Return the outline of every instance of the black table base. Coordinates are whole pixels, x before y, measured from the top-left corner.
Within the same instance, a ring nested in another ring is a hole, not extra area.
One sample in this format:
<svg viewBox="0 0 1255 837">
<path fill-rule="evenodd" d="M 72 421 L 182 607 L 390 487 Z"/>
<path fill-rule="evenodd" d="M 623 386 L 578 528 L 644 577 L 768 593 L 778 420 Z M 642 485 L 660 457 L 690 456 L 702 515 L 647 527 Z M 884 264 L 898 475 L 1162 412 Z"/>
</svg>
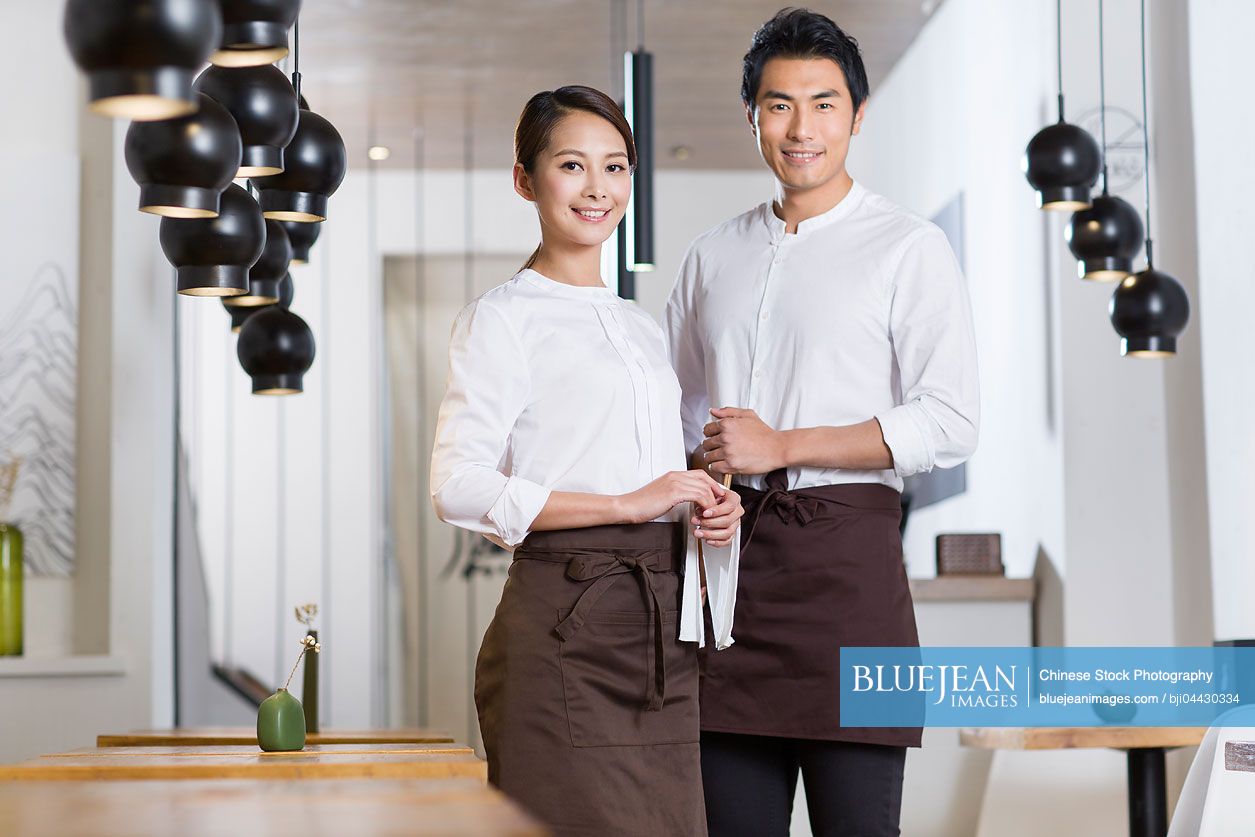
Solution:
<svg viewBox="0 0 1255 837">
<path fill-rule="evenodd" d="M 1134 748 L 1127 751 L 1128 775 L 1128 799 L 1130 830 L 1131 837 L 1165 837 L 1168 829 L 1165 769 L 1165 748 Z"/>
</svg>

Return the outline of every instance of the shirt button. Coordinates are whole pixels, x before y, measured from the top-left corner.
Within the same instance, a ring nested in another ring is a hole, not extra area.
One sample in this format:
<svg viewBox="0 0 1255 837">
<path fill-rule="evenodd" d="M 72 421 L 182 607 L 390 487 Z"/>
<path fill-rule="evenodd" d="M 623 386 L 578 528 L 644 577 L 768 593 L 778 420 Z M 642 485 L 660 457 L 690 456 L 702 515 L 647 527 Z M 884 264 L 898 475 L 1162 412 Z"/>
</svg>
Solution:
<svg viewBox="0 0 1255 837">
<path fill-rule="evenodd" d="M 761 377 L 761 370 L 755 370 L 753 373 L 753 378 L 757 379 Z"/>
<path fill-rule="evenodd" d="M 765 311 L 761 313 L 761 319 L 765 320 L 769 318 L 769 312 Z"/>
</svg>

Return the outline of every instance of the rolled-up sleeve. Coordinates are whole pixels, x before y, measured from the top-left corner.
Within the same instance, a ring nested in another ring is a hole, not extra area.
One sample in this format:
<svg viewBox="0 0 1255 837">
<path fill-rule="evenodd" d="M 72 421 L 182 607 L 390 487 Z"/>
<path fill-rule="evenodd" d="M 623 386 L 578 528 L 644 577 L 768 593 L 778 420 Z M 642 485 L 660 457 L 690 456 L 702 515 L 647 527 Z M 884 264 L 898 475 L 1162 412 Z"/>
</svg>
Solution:
<svg viewBox="0 0 1255 837">
<path fill-rule="evenodd" d="M 691 454 L 704 439 L 703 428 L 710 420 L 711 406 L 706 376 L 705 360 L 693 303 L 698 273 L 698 255 L 691 247 L 683 261 L 680 272 L 666 307 L 663 319 L 671 363 L 681 386 L 681 417 L 686 453 Z"/>
<path fill-rule="evenodd" d="M 941 467 L 954 467 L 970 457 L 977 445 L 980 406 L 976 346 L 970 304 L 964 279 L 944 233 L 931 224 L 906 241 L 902 256 L 890 277 L 890 334 L 901 383 L 902 403 L 875 416 L 892 455 L 895 473 L 903 477 Z"/>
<path fill-rule="evenodd" d="M 506 474 L 504 467 L 510 434 L 527 401 L 531 381 L 522 344 L 505 314 L 481 299 L 462 310 L 454 324 L 450 341 L 450 360 L 447 390 L 439 410 L 430 474 L 433 506 L 442 521 L 484 534 L 511 548 L 521 542 L 548 500 L 550 490 L 535 482 Z"/>
</svg>

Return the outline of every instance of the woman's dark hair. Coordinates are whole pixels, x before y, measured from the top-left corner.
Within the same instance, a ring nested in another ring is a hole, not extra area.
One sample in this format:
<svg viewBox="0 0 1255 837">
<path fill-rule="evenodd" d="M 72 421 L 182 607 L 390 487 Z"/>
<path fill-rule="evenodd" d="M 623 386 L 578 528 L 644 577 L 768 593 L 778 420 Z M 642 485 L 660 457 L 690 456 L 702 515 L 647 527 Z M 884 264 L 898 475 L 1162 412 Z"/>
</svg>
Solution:
<svg viewBox="0 0 1255 837">
<path fill-rule="evenodd" d="M 515 159 L 529 174 L 533 172 L 538 158 L 549 145 L 553 134 L 563 118 L 577 110 L 603 117 L 619 132 L 625 142 L 630 170 L 634 169 L 638 160 L 631 128 L 621 108 L 605 93 L 590 87 L 571 84 L 552 91 L 543 91 L 534 95 L 526 104 L 519 118 L 515 132 Z M 538 246 L 522 269 L 531 268 L 540 252 Z"/>
<path fill-rule="evenodd" d="M 868 96 L 869 88 L 865 68 L 856 40 L 841 29 L 830 18 L 807 9 L 789 7 L 780 10 L 754 34 L 750 48 L 744 57 L 741 96 L 746 106 L 752 108 L 758 92 L 764 66 L 771 58 L 826 58 L 835 62 L 843 72 L 855 112 Z"/>
</svg>

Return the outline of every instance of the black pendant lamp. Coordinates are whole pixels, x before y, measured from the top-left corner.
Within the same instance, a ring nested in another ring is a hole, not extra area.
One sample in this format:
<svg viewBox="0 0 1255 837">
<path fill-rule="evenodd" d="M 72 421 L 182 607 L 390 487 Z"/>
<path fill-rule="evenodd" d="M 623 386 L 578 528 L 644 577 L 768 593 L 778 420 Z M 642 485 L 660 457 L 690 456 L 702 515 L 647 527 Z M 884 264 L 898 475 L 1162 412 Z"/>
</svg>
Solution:
<svg viewBox="0 0 1255 837">
<path fill-rule="evenodd" d="M 294 283 L 290 274 L 284 276 L 279 285 L 279 298 L 277 302 L 268 305 L 248 306 L 232 306 L 224 304 L 224 308 L 230 316 L 230 329 L 232 333 L 239 333 L 245 321 L 252 315 L 273 305 L 277 305 L 286 308 L 290 308 L 294 297 Z"/>
<path fill-rule="evenodd" d="M 70 0 L 66 3 L 63 21 L 64 36 L 74 61 L 89 79 L 89 109 L 104 116 L 141 121 L 162 120 L 193 113 L 198 107 L 192 88 L 193 73 L 209 59 L 223 29 L 218 4 L 201 0 Z"/>
<path fill-rule="evenodd" d="M 633 190 L 626 215 L 626 263 L 628 270 L 635 272 L 647 272 L 655 270 L 653 214 L 654 172 L 653 135 L 653 56 L 644 49 L 644 0 L 637 0 L 637 24 L 638 48 L 624 54 L 624 99 L 625 115 L 632 131 L 637 157 L 633 180 Z"/>
<path fill-rule="evenodd" d="M 236 176 L 241 178 L 277 174 L 284 170 L 284 148 L 291 140 L 296 130 L 298 115 L 297 96 L 286 75 L 276 67 L 268 65 L 257 67 L 229 68 L 211 66 L 197 79 L 195 86 L 197 90 L 215 100 L 229 111 L 237 124 L 242 140 L 242 161 Z"/>
<path fill-rule="evenodd" d="M 1038 205 L 1041 209 L 1059 211 L 1076 211 L 1090 206 L 1091 191 L 1099 176 L 1102 161 L 1098 145 L 1086 131 L 1065 121 L 1062 79 L 1062 53 L 1061 0 L 1056 0 L 1057 24 L 1058 104 L 1059 117 L 1058 122 L 1041 130 L 1030 140 L 1022 160 L 1022 169 L 1028 181 L 1038 193 Z"/>
<path fill-rule="evenodd" d="M 292 264 L 303 265 L 308 263 L 310 250 L 319 236 L 321 229 L 321 223 L 305 223 L 290 221 L 280 221 L 288 235 L 293 249 Z"/>
<path fill-rule="evenodd" d="M 285 274 L 279 285 L 279 299 L 276 304 L 284 308 L 290 308 L 294 299 L 294 283 L 290 272 Z"/>
<path fill-rule="evenodd" d="M 1153 243 L 1151 235 L 1151 192 L 1149 166 L 1149 143 L 1147 95 L 1145 14 L 1145 0 L 1141 0 L 1141 54 L 1145 200 L 1146 204 L 1146 269 L 1124 279 L 1112 295 L 1109 306 L 1109 315 L 1113 326 L 1121 338 L 1121 354 L 1125 356 L 1155 358 L 1175 355 L 1177 338 L 1187 325 L 1190 313 L 1188 296 L 1179 282 L 1168 274 L 1153 267 Z"/>
<path fill-rule="evenodd" d="M 230 331 L 235 334 L 239 333 L 245 321 L 254 313 L 262 309 L 263 306 L 228 306 L 224 298 L 223 306 L 230 317 Z"/>
<path fill-rule="evenodd" d="M 185 295 L 226 297 L 245 295 L 249 290 L 249 271 L 262 254 L 266 238 L 265 222 L 257 202 L 239 185 L 230 184 L 221 196 L 219 216 L 209 219 L 189 219 L 163 218 L 160 227 L 160 243 L 166 258 L 176 267 L 178 292 Z"/>
<path fill-rule="evenodd" d="M 254 307 L 276 303 L 280 297 L 280 283 L 288 271 L 292 253 L 291 245 L 283 228 L 278 222 L 267 220 L 265 224 L 265 244 L 260 256 L 249 272 L 249 288 L 247 294 L 225 298 L 223 303 L 232 307 Z"/>
<path fill-rule="evenodd" d="M 260 193 L 259 201 L 266 219 L 304 223 L 318 222 L 326 219 L 328 197 L 339 187 L 347 170 L 347 154 L 342 138 L 329 121 L 307 109 L 300 109 L 296 133 L 284 151 L 284 169 L 283 173 L 252 179 L 252 184 Z M 301 77 L 299 69 L 299 19 L 295 31 L 294 69 L 292 83 L 299 101 L 301 92 Z"/>
<path fill-rule="evenodd" d="M 218 213 L 220 195 L 230 183 L 239 167 L 242 147 L 238 129 L 229 112 L 207 95 L 196 93 L 199 110 L 190 115 L 154 122 L 134 122 L 128 130 L 125 140 L 125 160 L 132 177 L 140 185 L 139 206 L 141 211 L 168 217 L 185 218 L 215 217 Z"/>
<path fill-rule="evenodd" d="M 1144 233 L 1141 219 L 1133 206 L 1118 196 L 1110 196 L 1104 187 L 1103 195 L 1094 198 L 1091 208 L 1075 213 L 1064 233 L 1072 253 L 1078 260 L 1078 273 L 1081 279 L 1102 282 L 1118 281 L 1131 273 L 1133 260 L 1141 248 Z"/>
<path fill-rule="evenodd" d="M 1110 195 L 1108 189 L 1107 148 L 1105 118 L 1105 60 L 1103 18 L 1103 0 L 1099 0 L 1100 111 L 1102 168 L 1102 195 L 1093 199 L 1091 207 L 1075 213 L 1065 229 L 1065 238 L 1072 253 L 1078 260 L 1078 272 L 1081 278 L 1092 281 L 1119 281 L 1132 272 L 1132 261 L 1140 250 L 1144 232 L 1140 217 L 1131 204 L 1119 197 Z"/>
<path fill-rule="evenodd" d="M 318 222 L 326 219 L 328 198 L 340 186 L 347 169 L 347 157 L 343 140 L 330 122 L 311 111 L 301 110 L 295 135 L 285 150 L 285 171 L 279 174 L 252 179 L 252 183 L 260 192 L 260 201 L 265 217 L 269 219 L 305 223 Z"/>
<path fill-rule="evenodd" d="M 216 65 L 227 67 L 261 66 L 274 63 L 288 54 L 288 31 L 297 19 L 301 5 L 300 0 L 219 0 L 224 24 L 220 41 L 210 60 Z"/>
<path fill-rule="evenodd" d="M 282 306 L 274 305 L 259 311 L 248 318 L 241 329 L 237 344 L 237 355 L 241 365 L 252 380 L 252 393 L 260 395 L 276 395 L 295 394 L 303 391 L 303 377 L 312 364 L 315 354 L 315 346 L 313 333 L 303 319 Z"/>
</svg>

